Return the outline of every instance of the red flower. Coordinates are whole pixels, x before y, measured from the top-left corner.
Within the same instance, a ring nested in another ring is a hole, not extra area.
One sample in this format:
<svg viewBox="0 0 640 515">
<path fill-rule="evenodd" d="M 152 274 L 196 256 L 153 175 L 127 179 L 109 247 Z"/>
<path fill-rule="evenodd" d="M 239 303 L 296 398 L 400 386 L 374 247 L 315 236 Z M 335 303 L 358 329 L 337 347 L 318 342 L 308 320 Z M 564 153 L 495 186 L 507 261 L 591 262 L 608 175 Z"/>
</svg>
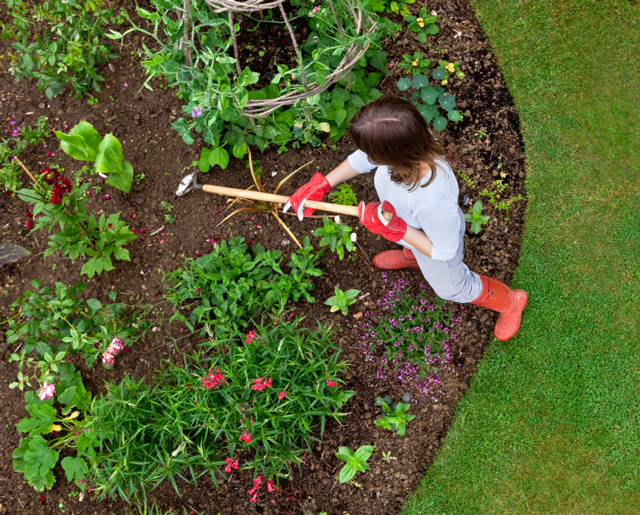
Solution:
<svg viewBox="0 0 640 515">
<path fill-rule="evenodd" d="M 208 389 L 215 388 L 213 389 L 218 389 L 219 385 L 227 381 L 225 379 L 216 367 L 216 375 L 209 371 L 209 377 L 202 378 L 203 387 L 204 385 Z"/>
<path fill-rule="evenodd" d="M 130 216 L 130 218 L 134 219 L 137 217 L 135 216 L 137 215 L 133 214 L 128 215 Z"/>
<path fill-rule="evenodd" d="M 46 503 L 46 498 L 42 496 L 39 496 L 39 500 L 44 503 L 45 501 Z"/>
<path fill-rule="evenodd" d="M 241 434 L 239 438 L 239 441 L 243 441 L 248 444 L 251 443 L 252 439 L 252 437 L 251 433 L 245 432 Z"/>
<path fill-rule="evenodd" d="M 146 231 L 146 227 L 144 227 L 140 229 L 140 233 L 142 234 L 146 234 L 147 230 Z"/>
<path fill-rule="evenodd" d="M 199 293 L 197 292 L 201 291 L 201 288 L 200 287 L 196 289 L 194 293 Z"/>
<path fill-rule="evenodd" d="M 33 218 L 33 214 L 27 209 L 24 213 L 24 215 L 28 218 Z"/>
<path fill-rule="evenodd" d="M 245 341 L 247 344 L 251 344 L 256 336 L 253 332 L 254 331 L 250 331 L 245 339 Z"/>
<path fill-rule="evenodd" d="M 337 385 L 337 383 L 332 381 L 328 379 L 327 380 L 327 385 L 328 387 L 332 387 Z"/>
<path fill-rule="evenodd" d="M 137 233 L 137 229 L 135 228 L 131 228 L 132 233 L 135 234 Z"/>
<path fill-rule="evenodd" d="M 267 378 L 269 379 L 263 378 L 254 379 L 253 381 L 255 384 L 251 388 L 257 391 L 262 391 L 266 388 L 271 386 L 271 377 Z"/>
<path fill-rule="evenodd" d="M 262 476 L 259 476 L 255 479 L 253 479 L 254 483 L 254 487 L 250 490 L 247 492 L 251 495 L 257 492 L 261 484 L 262 478 Z"/>
<path fill-rule="evenodd" d="M 30 230 L 33 228 L 33 224 L 32 220 L 27 220 L 25 224 L 25 227 Z"/>
<path fill-rule="evenodd" d="M 110 223 L 108 225 L 108 229 L 112 229 L 112 225 L 114 224 Z"/>
<path fill-rule="evenodd" d="M 197 258 L 198 257 L 202 257 L 202 254 L 198 251 L 196 251 Z"/>
<path fill-rule="evenodd" d="M 56 156 L 55 155 L 53 152 L 49 152 L 48 151 L 47 156 L 52 157 Z"/>
<path fill-rule="evenodd" d="M 289 392 L 283 391 L 281 393 L 280 391 L 277 395 L 281 401 L 282 400 L 284 399 L 284 398 L 288 393 Z"/>
<path fill-rule="evenodd" d="M 267 485 L 267 491 L 270 492 L 274 491 L 274 486 L 273 488 L 274 481 L 272 480 L 268 480 Z"/>
<path fill-rule="evenodd" d="M 109 194 L 105 194 L 104 197 L 105 200 L 111 200 L 111 198 Z"/>
<path fill-rule="evenodd" d="M 231 473 L 232 468 L 233 469 L 237 470 L 238 468 L 238 459 L 236 458 L 228 458 L 224 460 L 226 464 L 225 469 L 226 473 Z"/>
</svg>

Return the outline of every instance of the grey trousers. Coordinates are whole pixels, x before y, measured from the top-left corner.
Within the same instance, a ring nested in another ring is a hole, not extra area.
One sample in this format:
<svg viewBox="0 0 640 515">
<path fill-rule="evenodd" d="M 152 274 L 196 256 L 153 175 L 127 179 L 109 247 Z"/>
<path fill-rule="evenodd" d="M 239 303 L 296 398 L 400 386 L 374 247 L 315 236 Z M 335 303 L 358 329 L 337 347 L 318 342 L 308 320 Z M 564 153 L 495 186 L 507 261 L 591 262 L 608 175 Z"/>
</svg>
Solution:
<svg viewBox="0 0 640 515">
<path fill-rule="evenodd" d="M 482 283 L 479 275 L 471 271 L 463 262 L 463 238 L 466 228 L 463 211 L 460 208 L 461 227 L 459 233 L 459 245 L 457 254 L 451 259 L 446 261 L 435 260 L 414 249 L 412 251 L 426 280 L 440 298 L 461 303 L 468 303 L 479 297 L 482 291 Z"/>
</svg>

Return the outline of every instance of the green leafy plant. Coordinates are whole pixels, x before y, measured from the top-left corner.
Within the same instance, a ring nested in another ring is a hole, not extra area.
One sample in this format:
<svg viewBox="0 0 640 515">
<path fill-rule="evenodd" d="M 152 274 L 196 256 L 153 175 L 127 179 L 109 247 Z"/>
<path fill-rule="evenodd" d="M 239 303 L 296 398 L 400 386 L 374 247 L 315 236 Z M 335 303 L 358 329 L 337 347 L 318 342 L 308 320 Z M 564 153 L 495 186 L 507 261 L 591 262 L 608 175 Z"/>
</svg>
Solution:
<svg viewBox="0 0 640 515">
<path fill-rule="evenodd" d="M 352 228 L 344 223 L 329 219 L 325 214 L 323 217 L 323 227 L 319 228 L 312 233 L 314 237 L 320 237 L 319 247 L 329 246 L 330 250 L 338 255 L 341 261 L 344 257 L 345 251 L 352 252 L 355 248 L 355 244 L 351 238 Z M 336 220 L 341 220 L 337 216 Z"/>
<path fill-rule="evenodd" d="M 389 403 L 390 399 L 385 399 L 377 397 L 375 401 L 375 404 L 382 407 L 383 413 L 382 418 L 375 421 L 375 425 L 379 426 L 392 431 L 397 431 L 399 437 L 403 437 L 406 433 L 406 424 L 415 418 L 415 415 L 409 414 L 408 416 L 407 412 L 410 408 L 410 404 L 401 402 L 399 403 Z"/>
<path fill-rule="evenodd" d="M 50 130 L 46 122 L 47 118 L 41 115 L 38 119 L 35 127 L 29 126 L 22 127 L 20 130 L 14 129 L 12 138 L 0 138 L 0 182 L 6 191 L 13 194 L 22 187 L 22 181 L 20 175 L 24 172 L 15 158 L 20 156 L 29 144 L 41 144 L 49 134 Z"/>
<path fill-rule="evenodd" d="M 426 75 L 416 74 L 413 79 L 407 78 L 403 78 L 398 81 L 397 86 L 400 91 L 406 91 L 411 88 L 415 90 L 412 97 L 412 101 L 423 116 L 427 122 L 433 122 L 433 127 L 437 130 L 444 130 L 449 121 L 458 122 L 462 121 L 463 117 L 459 111 L 454 109 L 456 106 L 456 101 L 454 95 L 445 92 L 441 86 L 434 87 L 429 85 L 429 79 Z M 439 114 L 438 104 L 446 113 L 447 119 Z"/>
<path fill-rule="evenodd" d="M 370 445 L 363 445 L 354 452 L 349 447 L 339 447 L 338 453 L 334 454 L 337 458 L 345 463 L 339 474 L 339 483 L 345 483 L 353 479 L 357 471 L 365 473 L 371 467 L 366 463 L 374 451 L 374 447 Z"/>
<path fill-rule="evenodd" d="M 129 193 L 133 180 L 133 168 L 130 162 L 123 160 L 122 145 L 110 132 L 102 138 L 92 125 L 84 120 L 75 126 L 67 134 L 55 130 L 55 134 L 61 141 L 61 147 L 63 151 L 75 159 L 94 163 L 93 173 L 106 175 L 106 182 L 125 193 Z"/>
<path fill-rule="evenodd" d="M 311 278 L 321 276 L 322 272 L 316 267 L 323 251 L 315 254 L 307 236 L 304 240 L 304 247 L 291 255 L 291 260 L 287 265 L 289 273 L 284 272 L 281 267 L 283 259 L 281 251 L 266 251 L 262 245 L 253 245 L 251 254 L 244 239 L 239 237 L 228 241 L 220 241 L 213 253 L 194 259 L 187 259 L 185 267 L 164 275 L 170 283 L 167 297 L 178 309 L 171 319 L 180 319 L 193 331 L 197 325 L 205 324 L 199 333 L 203 336 L 213 328 L 215 334 L 224 334 L 237 328 L 247 327 L 253 317 L 266 310 L 283 308 L 288 301 L 297 302 L 301 297 L 310 302 L 316 302 L 310 293 L 314 288 Z M 186 307 L 191 310 L 187 317 L 184 313 Z"/>
<path fill-rule="evenodd" d="M 413 55 L 403 54 L 403 61 L 397 64 L 397 68 L 404 69 L 413 76 L 417 74 L 428 74 L 431 63 L 431 59 L 425 59 L 420 51 L 415 51 Z"/>
<path fill-rule="evenodd" d="M 518 200 L 523 200 L 523 196 L 520 194 L 518 195 L 513 197 L 508 200 L 500 202 L 498 202 L 496 206 L 495 206 L 497 210 L 500 210 L 505 211 L 506 216 L 505 219 L 507 222 L 509 219 L 509 210 L 513 202 L 520 201 Z"/>
<path fill-rule="evenodd" d="M 433 71 L 433 78 L 437 80 L 441 80 L 443 85 L 447 84 L 448 80 L 451 75 L 455 75 L 459 79 L 464 79 L 465 75 L 460 69 L 458 62 L 449 62 L 445 60 L 439 60 L 439 67 Z"/>
<path fill-rule="evenodd" d="M 215 13 L 203 0 L 190 1 L 190 13 L 185 19 L 194 20 L 186 33 L 183 21 L 183 4 L 170 4 L 161 0 L 151 0 L 152 10 L 137 8 L 137 14 L 150 22 L 152 30 L 147 30 L 137 25 L 122 11 L 132 28 L 122 33 L 112 30 L 108 37 L 118 41 L 133 31 L 142 32 L 156 40 L 154 50 L 144 46 L 145 60 L 141 61 L 149 77 L 144 86 L 151 89 L 149 82 L 154 77 L 164 77 L 171 87 L 178 87 L 178 95 L 185 103 L 182 108 L 186 115 L 176 119 L 172 125 L 189 145 L 195 142 L 194 133 L 199 133 L 211 149 L 201 155 L 201 169 L 218 164 L 224 168 L 227 154 L 241 159 L 245 154 L 245 142 L 256 146 L 262 151 L 270 144 L 277 146 L 282 153 L 291 139 L 297 145 L 309 142 L 315 145 L 321 143 L 318 134 L 329 133 L 332 141 L 342 136 L 350 119 L 363 104 L 382 94 L 375 88 L 380 81 L 380 74 L 365 75 L 364 68 L 368 65 L 388 74 L 385 54 L 380 49 L 381 38 L 395 32 L 400 27 L 369 12 L 363 21 L 366 25 L 377 22 L 377 30 L 362 35 L 357 33 L 352 10 L 365 10 L 363 0 L 348 0 L 315 6 L 299 0 L 294 0 L 289 18 L 295 23 L 309 25 L 307 40 L 300 45 L 293 62 L 271 64 L 276 73 L 271 77 L 262 77 L 234 57 L 229 19 L 224 13 Z M 306 97 L 290 106 L 276 109 L 250 119 L 244 112 L 249 102 L 279 98 L 291 92 L 309 92 L 309 86 L 314 83 L 323 87 L 336 78 L 332 73 L 345 57 L 347 51 L 354 43 L 370 45 L 351 72 L 338 80 L 337 93 L 324 92 Z M 233 31 L 250 30 L 251 22 L 243 20 L 242 25 L 235 23 Z M 256 23 L 282 23 L 264 17 Z"/>
<path fill-rule="evenodd" d="M 321 325 L 314 329 L 301 328 L 300 321 L 283 314 L 269 318 L 248 334 L 231 331 L 227 337 L 204 343 L 200 351 L 185 357 L 183 364 L 178 365 L 167 362 L 151 387 L 126 375 L 121 384 L 109 383 L 107 395 L 94 401 L 90 430 L 101 443 L 100 458 L 90 480 L 101 497 L 117 493 L 128 499 L 168 478 L 178 492 L 176 476 L 193 484 L 203 474 L 209 473 L 214 481 L 235 470 L 251 470 L 269 477 L 288 476 L 310 444 L 322 437 L 327 417 L 338 419 L 346 415 L 339 411 L 354 392 L 339 390 L 337 377 L 345 371 L 346 363 L 340 360 L 340 350 L 333 342 L 332 328 Z M 319 425 L 319 433 L 312 432 Z"/>
<path fill-rule="evenodd" d="M 415 0 L 390 0 L 375 0 L 368 5 L 370 9 L 375 12 L 383 12 L 392 13 L 400 15 L 404 17 L 410 16 L 411 14 L 407 5 L 415 3 Z"/>
<path fill-rule="evenodd" d="M 457 170 L 456 172 L 463 180 L 470 189 L 474 189 L 475 188 L 475 184 L 471 178 L 465 173 L 461 170 Z"/>
<path fill-rule="evenodd" d="M 350 185 L 346 183 L 341 183 L 334 192 L 330 193 L 333 203 L 341 205 L 354 206 L 358 205 L 358 200 Z"/>
<path fill-rule="evenodd" d="M 481 130 L 473 134 L 477 137 L 481 139 L 486 137 L 487 135 L 485 131 L 481 129 Z"/>
<path fill-rule="evenodd" d="M 47 228 L 49 233 L 59 224 L 60 230 L 54 234 L 50 234 L 48 243 L 49 247 L 44 253 L 45 258 L 57 250 L 74 261 L 79 257 L 90 256 L 81 269 L 81 273 L 92 277 L 97 274 L 114 269 L 112 259 L 130 261 L 129 251 L 121 247 L 136 237 L 127 224 L 119 219 L 120 212 L 107 217 L 103 213 L 98 220 L 93 214 L 87 214 L 87 199 L 86 190 L 90 186 L 89 182 L 81 182 L 82 175 L 86 170 L 85 166 L 75 174 L 73 182 L 61 174 L 58 167 L 52 166 L 42 170 L 41 174 L 35 177 L 36 181 L 32 189 L 20 189 L 17 193 L 19 198 L 33 205 L 34 230 Z"/>
<path fill-rule="evenodd" d="M 470 230 L 475 234 L 479 234 L 481 230 L 481 226 L 489 222 L 490 216 L 483 216 L 482 213 L 483 205 L 482 207 L 482 202 L 479 200 L 474 203 L 474 204 L 470 212 L 464 215 L 466 221 L 471 223 Z"/>
<path fill-rule="evenodd" d="M 213 167 L 218 166 L 223 169 L 227 168 L 230 158 L 228 153 L 219 143 L 222 136 L 221 134 L 215 137 L 214 142 L 215 143 L 210 149 L 205 147 L 202 148 L 199 162 L 199 170 L 205 173 L 209 172 L 210 168 Z M 246 153 L 246 145 L 242 144 L 239 148 L 234 147 L 234 155 L 238 158 L 242 158 Z"/>
<path fill-rule="evenodd" d="M 113 9 L 102 9 L 103 0 L 95 0 L 89 3 L 72 0 L 52 0 L 41 3 L 34 4 L 20 0 L 7 0 L 7 7 L 11 22 L 2 23 L 2 39 L 12 39 L 11 64 L 9 71 L 17 81 L 24 77 L 37 79 L 37 87 L 50 98 L 61 94 L 65 84 L 70 83 L 77 97 L 92 90 L 100 91 L 100 82 L 105 79 L 96 72 L 96 64 L 106 63 L 107 58 L 118 58 L 111 51 L 111 46 L 100 41 L 104 34 L 104 27 L 113 21 Z"/>
<path fill-rule="evenodd" d="M 348 306 L 354 304 L 357 296 L 362 290 L 351 289 L 344 292 L 336 286 L 335 289 L 335 295 L 329 298 L 325 302 L 325 304 L 331 306 L 331 313 L 340 310 L 345 317 L 348 312 Z"/>
<path fill-rule="evenodd" d="M 408 25 L 409 30 L 418 34 L 418 39 L 420 43 L 425 44 L 428 35 L 435 35 L 439 33 L 439 30 L 437 24 L 437 15 L 430 15 L 426 7 L 422 7 L 417 17 L 413 15 L 405 17 L 404 20 Z"/>
</svg>

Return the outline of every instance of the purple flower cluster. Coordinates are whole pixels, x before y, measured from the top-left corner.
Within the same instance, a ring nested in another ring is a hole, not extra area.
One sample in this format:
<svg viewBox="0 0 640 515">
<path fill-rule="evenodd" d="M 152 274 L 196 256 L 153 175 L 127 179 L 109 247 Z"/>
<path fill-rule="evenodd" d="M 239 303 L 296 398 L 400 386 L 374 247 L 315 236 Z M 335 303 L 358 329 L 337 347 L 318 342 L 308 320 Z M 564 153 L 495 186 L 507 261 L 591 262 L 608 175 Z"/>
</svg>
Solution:
<svg viewBox="0 0 640 515">
<path fill-rule="evenodd" d="M 365 362 L 377 363 L 377 380 L 393 380 L 393 386 L 403 391 L 415 389 L 437 401 L 435 396 L 442 388 L 441 371 L 455 372 L 451 342 L 457 338 L 453 328 L 463 320 L 454 316 L 455 306 L 436 297 L 432 299 L 427 298 L 426 285 L 420 283 L 420 291 L 416 294 L 409 293 L 409 282 L 401 278 L 389 286 L 387 274 L 383 273 L 383 285 L 382 294 L 377 303 L 377 309 L 365 313 L 359 324 L 362 339 L 360 346 L 365 358 Z"/>
</svg>

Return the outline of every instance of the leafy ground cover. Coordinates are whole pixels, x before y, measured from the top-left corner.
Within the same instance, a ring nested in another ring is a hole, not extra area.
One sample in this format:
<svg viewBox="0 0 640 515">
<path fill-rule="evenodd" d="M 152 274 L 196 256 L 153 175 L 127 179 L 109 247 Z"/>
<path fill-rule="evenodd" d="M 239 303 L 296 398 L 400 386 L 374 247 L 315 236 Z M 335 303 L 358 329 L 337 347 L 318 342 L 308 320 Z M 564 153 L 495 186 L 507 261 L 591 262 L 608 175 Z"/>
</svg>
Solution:
<svg viewBox="0 0 640 515">
<path fill-rule="evenodd" d="M 522 121 L 528 163 L 527 182 L 529 201 L 520 262 L 514 281 L 531 294 L 520 334 L 508 343 L 493 342 L 463 400 L 443 448 L 422 484 L 405 506 L 405 514 L 529 513 L 570 513 L 631 514 L 640 511 L 639 481 L 640 419 L 637 398 L 640 366 L 637 341 L 639 234 L 637 215 L 640 132 L 638 122 L 640 71 L 640 6 L 635 2 L 587 2 L 575 0 L 560 3 L 475 0 L 473 5 L 499 57 Z M 610 74 L 609 62 L 626 63 Z"/>
<path fill-rule="evenodd" d="M 397 382 L 395 363 L 366 360 L 356 328 L 366 318 L 379 316 L 377 301 L 383 295 L 381 274 L 371 269 L 366 258 L 394 246 L 361 230 L 355 219 L 342 221 L 356 232 L 327 230 L 342 241 L 346 251 L 342 261 L 327 245 L 319 261 L 295 247 L 290 236 L 270 215 L 242 212 L 227 220 L 225 199 L 196 192 L 182 199 L 172 196 L 183 173 L 199 166 L 202 142 L 188 146 L 171 125 L 184 113 L 183 103 L 162 80 L 151 79 L 152 91 L 141 89 L 147 78 L 140 64 L 141 51 L 153 43 L 142 34 L 130 34 L 124 47 L 112 47 L 122 58 L 96 68 L 103 80 L 101 91 L 87 101 L 74 98 L 71 88 L 50 100 L 25 78 L 16 86 L 3 66 L 2 107 L 7 133 L 45 115 L 50 128 L 66 134 L 85 118 L 101 136 L 113 132 L 123 150 L 116 160 L 124 168 L 124 156 L 132 166 L 133 178 L 130 192 L 119 191 L 99 176 L 87 174 L 86 209 L 97 219 L 119 213 L 138 237 L 127 243 L 131 261 L 114 261 L 114 269 L 92 277 L 81 296 L 86 302 L 107 304 L 115 291 L 120 302 L 149 311 L 149 329 L 127 352 L 109 338 L 97 341 L 102 358 L 89 368 L 79 355 L 68 357 L 95 403 L 138 388 L 158 392 L 166 414 L 174 396 L 189 394 L 155 372 L 171 361 L 175 378 L 190 373 L 199 389 L 212 395 L 211 412 L 219 413 L 221 405 L 213 401 L 225 384 L 236 397 L 286 403 L 301 393 L 281 387 L 278 376 L 255 373 L 231 386 L 227 377 L 238 371 L 221 357 L 206 374 L 189 360 L 208 339 L 192 332 L 177 313 L 191 323 L 191 312 L 204 305 L 204 294 L 232 310 L 243 306 L 229 302 L 229 291 L 212 291 L 185 280 L 179 306 L 162 298 L 169 283 L 162 278 L 180 269 L 209 275 L 210 256 L 237 237 L 243 237 L 249 250 L 233 257 L 242 263 L 242 274 L 229 260 L 219 278 L 210 276 L 211 284 L 249 273 L 258 255 L 271 260 L 265 277 L 247 279 L 280 282 L 305 301 L 286 304 L 286 311 L 304 319 L 301 328 L 335 325 L 331 340 L 341 360 L 349 361 L 350 369 L 315 377 L 319 392 L 356 392 L 340 410 L 350 414 L 336 421 L 327 416 L 323 434 L 318 412 L 301 447 L 301 468 L 275 483 L 251 464 L 251 451 L 261 441 L 248 431 L 233 434 L 239 454 L 225 454 L 215 466 L 218 490 L 211 474 L 198 477 L 197 486 L 190 484 L 191 470 L 175 467 L 179 497 L 169 477 L 148 494 L 148 504 L 157 503 L 162 512 L 283 513 L 319 512 L 384 515 L 397 512 L 435 453 L 490 334 L 496 316 L 469 305 L 456 312 L 455 339 L 449 341 L 447 370 L 440 370 L 438 389 L 425 397 L 417 388 Z M 398 82 L 412 74 L 396 65 L 418 52 L 434 64 L 410 82 L 426 91 L 426 81 L 438 80 L 444 92 L 430 90 L 419 102 L 443 102 L 451 111 L 459 109 L 464 119 L 440 133 L 461 186 L 461 204 L 477 200 L 485 189 L 508 199 L 524 194 L 524 171 L 517 119 L 505 86 L 467 5 L 461 2 L 432 2 L 428 7 L 438 13 L 438 34 L 429 36 L 424 46 L 412 30 L 384 41 L 388 75 L 380 69 L 380 92 L 399 95 Z M 12 466 L 11 454 L 26 433 L 16 430 L 22 419 L 37 418 L 62 427 L 71 434 L 89 419 L 82 413 L 69 420 L 51 419 L 49 408 L 39 408 L 44 417 L 29 417 L 20 389 L 0 389 L 8 419 L 2 430 L 2 471 L 10 480 L 1 493 L 2 509 L 40 513 L 69 512 L 128 513 L 131 507 L 120 498 L 94 498 L 100 478 L 80 484 L 95 452 L 100 455 L 95 439 L 45 448 L 38 437 L 15 457 L 29 463 L 29 476 L 47 472 L 57 455 L 52 489 L 36 493 Z M 7 195 L 0 198 L 4 237 L 31 250 L 32 256 L 2 269 L 1 309 L 5 318 L 16 314 L 6 308 L 27 289 L 32 278 L 42 278 L 44 287 L 81 280 L 82 260 L 73 263 L 57 251 L 43 259 L 48 239 L 40 232 L 29 233 L 24 202 Z M 483 214 L 492 216 L 479 235 L 467 234 L 467 261 L 472 268 L 508 281 L 517 261 L 524 202 L 515 202 L 509 214 L 486 201 Z M 326 173 L 354 149 L 347 141 L 325 140 L 280 154 L 272 144 L 262 155 L 254 151 L 254 170 L 270 188 L 304 165 L 308 165 L 285 184 L 281 193 L 292 193 L 318 169 Z M 155 460 L 162 460 L 164 467 L 133 470 L 131 475 L 170 470 L 171 460 L 188 464 L 200 447 L 181 444 L 203 428 L 180 428 L 178 417 Z M 272 54 L 283 55 L 278 39 L 267 36 L 271 28 L 256 19 L 239 42 L 241 55 L 268 69 Z M 77 171 L 79 164 L 59 148 L 59 140 L 52 136 L 22 156 L 28 169 L 36 172 L 56 163 L 65 176 Z M 199 180 L 244 189 L 254 184 L 244 161 L 230 158 L 225 172 L 214 166 Z M 317 256 L 323 236 L 312 234 L 324 225 L 319 218 L 298 223 L 293 216 L 285 218 L 300 243 L 308 237 Z M 16 379 L 17 365 L 8 361 L 20 343 L 7 343 L 2 333 L 0 373 L 8 385 Z M 374 201 L 373 176 L 354 179 L 352 191 L 358 200 Z M 346 303 L 347 317 L 323 304 L 337 291 L 360 291 Z M 418 295 L 421 275 L 407 271 L 389 274 L 389 285 L 403 278 Z M 339 482 L 344 458 L 364 448 L 350 466 L 357 471 L 351 481 Z M 447 79 L 441 70 L 433 77 L 440 62 L 455 63 L 466 76 Z M 51 393 L 50 381 L 42 385 L 44 397 L 80 387 L 75 374 L 64 391 Z M 266 295 L 248 307 L 253 317 L 271 301 Z M 260 334 L 255 325 L 236 344 L 243 345 Z M 423 6 L 409 6 L 417 16 Z M 455 109 L 445 90 L 456 98 Z M 202 323 L 198 312 L 192 323 Z M 391 14 L 397 24 L 404 18 Z"/>
</svg>

